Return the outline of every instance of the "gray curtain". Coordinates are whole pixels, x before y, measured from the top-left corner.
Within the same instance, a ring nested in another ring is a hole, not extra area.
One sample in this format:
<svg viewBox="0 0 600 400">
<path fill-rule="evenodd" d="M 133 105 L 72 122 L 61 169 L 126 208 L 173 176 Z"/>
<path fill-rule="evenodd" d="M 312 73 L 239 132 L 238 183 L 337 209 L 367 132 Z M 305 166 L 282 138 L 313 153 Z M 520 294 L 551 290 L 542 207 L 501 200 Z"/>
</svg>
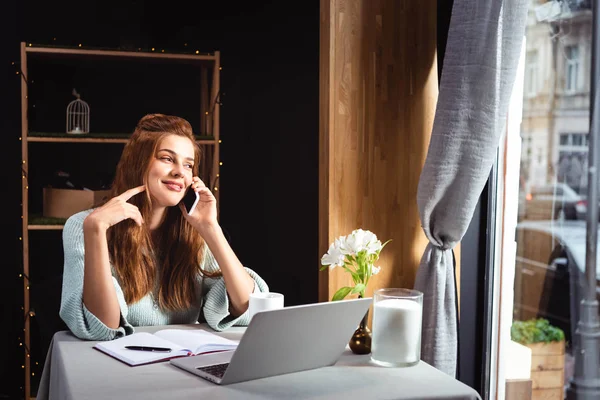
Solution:
<svg viewBox="0 0 600 400">
<path fill-rule="evenodd" d="M 524 33 L 529 0 L 455 0 L 452 11 L 432 135 L 424 168 L 420 177 L 417 200 L 423 229 L 430 242 L 426 248 L 417 272 L 415 288 L 424 293 L 423 310 L 422 360 L 454 377 L 456 373 L 458 340 L 453 249 L 465 233 L 496 156 L 498 145 L 504 129 L 509 100 L 516 74 Z"/>
</svg>

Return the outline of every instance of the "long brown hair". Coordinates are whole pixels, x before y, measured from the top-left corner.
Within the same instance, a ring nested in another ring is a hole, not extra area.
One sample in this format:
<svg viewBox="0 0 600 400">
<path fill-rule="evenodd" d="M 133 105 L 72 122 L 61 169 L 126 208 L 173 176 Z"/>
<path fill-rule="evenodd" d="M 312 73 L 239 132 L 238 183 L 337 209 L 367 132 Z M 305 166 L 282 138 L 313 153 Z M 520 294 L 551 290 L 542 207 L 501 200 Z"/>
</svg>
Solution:
<svg viewBox="0 0 600 400">
<path fill-rule="evenodd" d="M 135 303 L 152 291 L 160 307 L 167 310 L 183 310 L 189 308 L 196 299 L 196 284 L 199 274 L 214 277 L 221 273 L 209 273 L 201 269 L 205 244 L 201 236 L 185 219 L 178 207 L 168 207 L 163 220 L 155 233 L 154 240 L 146 225 L 139 226 L 130 218 L 111 227 L 108 232 L 108 241 L 109 253 L 114 270 L 128 304 Z M 159 144 L 166 136 L 175 135 L 189 138 L 194 146 L 195 160 L 192 174 L 197 177 L 201 151 L 195 140 L 190 122 L 178 117 L 159 114 L 149 114 L 142 118 L 125 146 L 117 167 L 110 198 L 117 196 L 129 189 L 142 185 L 146 185 L 151 162 L 156 156 Z M 144 220 L 149 222 L 153 206 L 151 197 L 147 190 L 133 197 L 128 201 L 138 207 Z"/>
</svg>

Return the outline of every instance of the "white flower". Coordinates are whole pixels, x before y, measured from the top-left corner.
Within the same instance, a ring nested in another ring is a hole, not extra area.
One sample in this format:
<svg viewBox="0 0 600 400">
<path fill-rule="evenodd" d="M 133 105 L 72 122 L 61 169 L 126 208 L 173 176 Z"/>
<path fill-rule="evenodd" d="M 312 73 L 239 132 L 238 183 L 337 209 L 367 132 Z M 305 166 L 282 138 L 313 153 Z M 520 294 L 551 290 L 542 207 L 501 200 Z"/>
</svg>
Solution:
<svg viewBox="0 0 600 400">
<path fill-rule="evenodd" d="M 368 243 L 367 248 L 367 252 L 369 255 L 374 254 L 382 250 L 382 244 L 380 240 L 376 240 Z"/>
<path fill-rule="evenodd" d="M 381 267 L 373 265 L 379 258 L 379 253 L 389 240 L 382 244 L 372 232 L 358 229 L 347 236 L 342 236 L 336 239 L 330 246 L 326 254 L 321 257 L 321 264 L 324 266 L 319 269 L 324 271 L 327 267 L 331 270 L 339 266 L 351 274 L 354 281 L 354 287 L 342 287 L 334 294 L 332 300 L 341 300 L 351 293 L 349 289 L 358 290 L 359 296 L 364 297 L 366 288 L 370 278 L 380 272 Z"/>
<path fill-rule="evenodd" d="M 348 255 L 355 255 L 362 251 L 366 250 L 368 254 L 374 254 L 376 251 L 381 249 L 381 242 L 377 240 L 376 235 L 369 231 L 365 231 L 361 229 L 357 229 L 352 232 L 345 240 L 345 246 L 343 246 L 341 250 L 343 254 Z"/>
<path fill-rule="evenodd" d="M 335 242 L 331 244 L 326 254 L 322 256 L 321 263 L 323 265 L 329 265 L 331 270 L 332 269 L 338 266 L 343 266 L 344 262 L 345 255 L 341 251 L 341 247 L 343 246 L 344 236 L 335 240 Z"/>
</svg>

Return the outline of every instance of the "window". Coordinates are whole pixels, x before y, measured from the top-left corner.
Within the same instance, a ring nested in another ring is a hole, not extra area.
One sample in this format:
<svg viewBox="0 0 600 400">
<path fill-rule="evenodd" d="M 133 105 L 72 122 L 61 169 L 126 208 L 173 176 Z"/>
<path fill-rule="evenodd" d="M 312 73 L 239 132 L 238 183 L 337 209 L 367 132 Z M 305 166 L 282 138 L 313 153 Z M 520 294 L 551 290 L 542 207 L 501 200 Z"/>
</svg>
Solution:
<svg viewBox="0 0 600 400">
<path fill-rule="evenodd" d="M 509 112 L 506 139 L 502 144 L 498 165 L 499 176 L 497 224 L 502 227 L 502 240 L 495 253 L 501 266 L 498 276 L 498 330 L 497 362 L 491 369 L 496 367 L 498 399 L 503 399 L 507 379 L 531 379 L 533 384 L 533 398 L 550 397 L 563 400 L 570 390 L 580 390 L 570 382 L 573 377 L 587 373 L 581 366 L 584 349 L 577 326 L 587 315 L 582 312 L 581 303 L 589 287 L 596 291 L 596 297 L 600 302 L 600 269 L 594 278 L 585 275 L 586 240 L 587 234 L 586 219 L 588 211 L 599 206 L 588 204 L 589 107 L 588 84 L 591 57 L 587 56 L 591 47 L 592 12 L 572 13 L 579 9 L 589 9 L 589 2 L 576 2 L 581 7 L 563 11 L 552 20 L 531 20 L 526 29 L 525 41 L 531 51 L 522 53 L 520 74 L 523 78 L 513 90 L 512 107 Z M 536 346 L 529 345 L 531 353 L 521 351 L 513 344 L 527 342 L 520 333 L 534 322 L 552 325 L 554 333 L 562 332 L 554 342 L 554 355 L 539 356 Z M 556 94 L 557 101 L 529 105 L 526 100 L 541 89 L 542 81 L 544 89 Z M 555 36 L 548 35 L 548 30 L 554 22 L 567 29 L 557 31 Z M 556 78 L 541 71 L 556 61 Z M 532 9 L 543 3 L 536 0 L 528 0 Z M 565 0 L 561 4 L 572 6 L 577 0 Z M 555 377 L 541 383 L 546 373 Z M 550 359 L 557 360 L 556 364 L 548 365 Z M 527 362 L 529 368 L 521 368 Z"/>
<path fill-rule="evenodd" d="M 570 151 L 587 152 L 588 148 L 588 132 L 584 133 L 560 133 L 559 146 L 559 151 Z"/>
<path fill-rule="evenodd" d="M 578 193 L 584 194 L 587 187 L 587 175 L 586 171 L 588 148 L 588 134 L 587 133 L 560 133 L 560 138 L 558 148 L 558 163 L 555 172 L 556 179 L 560 182 L 566 183 Z"/>
<path fill-rule="evenodd" d="M 580 80 L 579 76 L 580 72 L 580 54 L 578 45 L 571 45 L 565 47 L 566 66 L 565 71 L 565 91 L 571 93 L 577 91 L 580 87 Z"/>
<path fill-rule="evenodd" d="M 568 145 L 569 143 L 570 135 L 568 134 L 561 134 L 560 137 L 560 145 Z"/>
<path fill-rule="evenodd" d="M 537 95 L 537 87 L 538 65 L 538 51 L 528 51 L 526 57 L 525 83 L 526 87 L 526 95 L 531 97 Z"/>
</svg>

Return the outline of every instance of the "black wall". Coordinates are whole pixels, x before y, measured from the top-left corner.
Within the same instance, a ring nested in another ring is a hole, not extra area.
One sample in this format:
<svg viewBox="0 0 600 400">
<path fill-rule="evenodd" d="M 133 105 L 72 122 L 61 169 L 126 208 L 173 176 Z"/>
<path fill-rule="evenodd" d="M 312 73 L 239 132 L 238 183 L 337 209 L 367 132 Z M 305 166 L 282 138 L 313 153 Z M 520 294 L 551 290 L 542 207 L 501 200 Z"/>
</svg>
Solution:
<svg viewBox="0 0 600 400">
<path fill-rule="evenodd" d="M 19 41 L 67 46 L 122 48 L 157 48 L 178 51 L 196 49 L 206 52 L 220 50 L 222 54 L 221 158 L 223 162 L 219 186 L 221 198 L 221 224 L 241 261 L 264 277 L 272 291 L 284 292 L 287 306 L 317 301 L 317 277 L 320 256 L 317 249 L 318 155 L 318 92 L 319 0 L 295 2 L 292 10 L 287 10 L 288 3 L 279 1 L 229 2 L 163 2 L 155 4 L 141 1 L 71 1 L 53 2 L 28 0 L 23 2 L 7 1 L 0 6 L 3 51 L 0 77 L 3 109 L 2 125 L 3 151 L 2 229 L 4 233 L 0 281 L 1 310 L 0 349 L 0 398 L 21 398 L 23 349 L 18 345 L 22 332 L 22 280 L 18 276 L 22 269 L 20 211 L 21 198 L 20 81 L 12 61 L 19 62 Z M 56 308 L 62 262 L 60 232 L 32 232 L 31 241 L 36 267 L 32 261 L 31 297 L 41 310 L 32 320 L 32 358 L 37 361 L 35 382 L 41 373 L 45 347 L 54 325 L 43 318 Z M 41 129 L 63 119 L 69 93 L 56 94 L 56 106 L 43 108 L 51 89 L 42 85 L 68 81 L 70 75 L 83 72 L 56 65 L 47 69 L 37 67 L 37 75 L 45 78 L 32 84 L 32 93 L 37 93 L 35 123 Z M 187 114 L 194 97 L 184 87 L 176 100 L 161 103 L 165 109 L 148 110 L 135 101 L 131 108 L 104 118 L 92 113 L 92 122 L 117 131 L 131 131 L 140 115 L 132 117 L 131 110 L 141 114 L 146 111 Z M 47 173 L 64 159 L 81 157 L 77 147 L 37 144 L 31 151 L 32 162 Z M 133 100 L 156 94 L 156 87 L 149 76 L 146 87 L 137 87 Z M 91 86 L 78 89 L 89 97 L 104 96 Z M 116 103 L 127 106 L 126 93 L 110 93 Z M 107 157 L 118 157 L 119 149 L 106 150 Z"/>
</svg>

